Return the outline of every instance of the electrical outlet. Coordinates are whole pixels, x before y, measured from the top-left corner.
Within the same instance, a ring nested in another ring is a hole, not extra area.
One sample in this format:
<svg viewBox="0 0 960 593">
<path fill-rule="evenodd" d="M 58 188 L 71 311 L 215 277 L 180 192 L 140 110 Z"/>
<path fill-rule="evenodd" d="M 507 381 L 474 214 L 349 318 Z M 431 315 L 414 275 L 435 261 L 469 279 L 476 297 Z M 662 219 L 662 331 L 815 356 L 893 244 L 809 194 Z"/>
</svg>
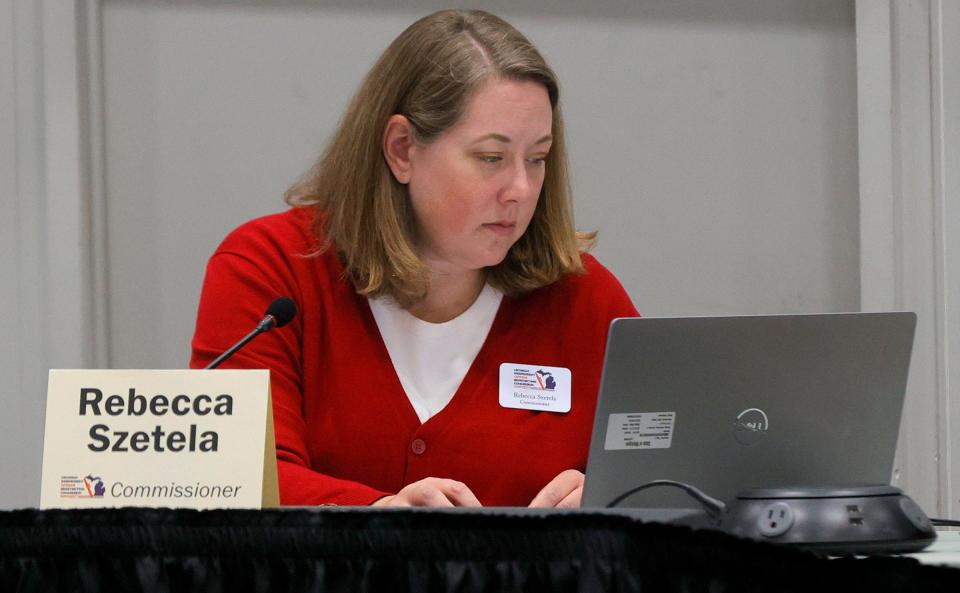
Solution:
<svg viewBox="0 0 960 593">
<path fill-rule="evenodd" d="M 787 503 L 781 502 L 776 502 L 768 505 L 762 510 L 757 523 L 759 531 L 763 536 L 770 537 L 776 537 L 785 533 L 793 526 L 795 518 L 793 510 Z"/>
</svg>

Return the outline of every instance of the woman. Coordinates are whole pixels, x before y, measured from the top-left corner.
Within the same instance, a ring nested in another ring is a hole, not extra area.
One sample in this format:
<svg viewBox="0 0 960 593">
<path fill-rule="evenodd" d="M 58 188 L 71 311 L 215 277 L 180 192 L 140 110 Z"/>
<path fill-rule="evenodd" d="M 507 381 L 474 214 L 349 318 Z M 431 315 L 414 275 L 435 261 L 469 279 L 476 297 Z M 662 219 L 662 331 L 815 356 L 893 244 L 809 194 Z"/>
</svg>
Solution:
<svg viewBox="0 0 960 593">
<path fill-rule="evenodd" d="M 247 223 L 228 236 L 209 262 L 200 303 L 191 366 L 203 367 L 258 321 L 266 305 L 280 294 L 292 297 L 302 311 L 289 327 L 261 336 L 223 366 L 271 369 L 281 502 L 285 504 L 578 506 L 607 330 L 611 319 L 637 313 L 618 281 L 592 257 L 582 253 L 594 236 L 577 233 L 573 228 L 557 80 L 536 49 L 508 23 L 481 11 L 441 11 L 415 22 L 393 42 L 367 76 L 318 165 L 286 195 L 294 209 Z"/>
</svg>

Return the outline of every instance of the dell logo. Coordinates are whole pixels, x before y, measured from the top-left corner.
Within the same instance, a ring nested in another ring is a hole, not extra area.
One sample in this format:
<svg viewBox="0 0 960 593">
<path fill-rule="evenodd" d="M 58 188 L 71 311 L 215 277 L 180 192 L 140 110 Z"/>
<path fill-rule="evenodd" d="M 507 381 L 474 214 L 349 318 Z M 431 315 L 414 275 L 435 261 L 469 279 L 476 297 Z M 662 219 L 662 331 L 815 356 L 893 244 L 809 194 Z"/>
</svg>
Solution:
<svg viewBox="0 0 960 593">
<path fill-rule="evenodd" d="M 763 410 L 756 408 L 749 408 L 739 413 L 734 422 L 734 437 L 740 444 L 747 445 L 752 445 L 760 441 L 767 432 L 769 427 L 768 419 L 766 414 Z"/>
</svg>

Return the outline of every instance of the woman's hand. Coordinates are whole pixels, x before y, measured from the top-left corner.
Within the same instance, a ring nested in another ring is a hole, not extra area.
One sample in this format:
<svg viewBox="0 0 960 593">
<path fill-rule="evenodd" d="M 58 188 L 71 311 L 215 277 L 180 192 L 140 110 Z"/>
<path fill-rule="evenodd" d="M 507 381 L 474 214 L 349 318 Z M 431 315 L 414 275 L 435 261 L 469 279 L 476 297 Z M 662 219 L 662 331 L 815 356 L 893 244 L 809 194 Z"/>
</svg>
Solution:
<svg viewBox="0 0 960 593">
<path fill-rule="evenodd" d="M 410 484 L 403 488 L 397 494 L 384 497 L 374 502 L 371 506 L 398 507 L 422 506 L 427 507 L 481 507 L 481 503 L 465 484 L 454 480 L 429 477 Z"/>
<path fill-rule="evenodd" d="M 558 508 L 576 508 L 580 506 L 584 481 L 584 473 L 571 469 L 562 472 L 549 482 L 536 496 L 529 505 L 529 507 Z"/>
</svg>

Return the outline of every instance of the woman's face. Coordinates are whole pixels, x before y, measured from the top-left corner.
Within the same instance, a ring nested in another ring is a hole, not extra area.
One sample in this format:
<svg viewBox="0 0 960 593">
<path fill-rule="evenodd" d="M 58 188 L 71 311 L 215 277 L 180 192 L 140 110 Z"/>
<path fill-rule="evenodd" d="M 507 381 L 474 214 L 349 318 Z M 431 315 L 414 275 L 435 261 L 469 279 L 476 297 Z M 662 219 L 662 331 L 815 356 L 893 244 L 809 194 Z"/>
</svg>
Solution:
<svg viewBox="0 0 960 593">
<path fill-rule="evenodd" d="M 546 87 L 530 81 L 492 80 L 481 86 L 469 101 L 460 121 L 428 144 L 413 143 L 409 152 L 410 174 L 408 188 L 417 225 L 416 246 L 419 254 L 435 273 L 452 274 L 475 270 L 501 263 L 510 248 L 524 233 L 533 215 L 544 179 L 545 158 L 551 146 L 552 111 Z"/>
</svg>

